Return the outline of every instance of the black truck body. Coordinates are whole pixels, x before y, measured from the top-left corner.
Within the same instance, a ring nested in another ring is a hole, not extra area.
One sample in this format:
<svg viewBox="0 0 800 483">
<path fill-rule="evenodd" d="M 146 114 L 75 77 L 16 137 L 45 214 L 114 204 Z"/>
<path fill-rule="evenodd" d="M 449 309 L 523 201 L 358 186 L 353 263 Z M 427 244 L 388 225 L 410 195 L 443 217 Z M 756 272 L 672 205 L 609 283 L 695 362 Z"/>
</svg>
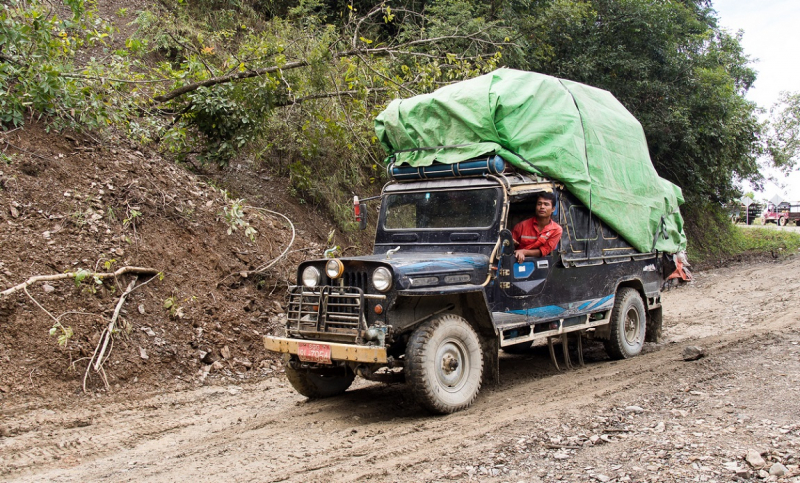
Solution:
<svg viewBox="0 0 800 483">
<path fill-rule="evenodd" d="M 570 336 L 579 342 L 585 336 L 603 340 L 612 359 L 637 356 L 645 340 L 657 342 L 661 331 L 661 286 L 674 267 L 671 257 L 657 252 L 640 253 L 595 216 L 557 182 L 506 168 L 505 172 L 447 176 L 434 179 L 409 179 L 391 182 L 383 189 L 373 255 L 308 261 L 298 267 L 298 285 L 290 288 L 285 335 L 265 337 L 266 349 L 285 354 L 287 375 L 298 392 L 310 397 L 331 396 L 345 391 L 357 374 L 374 380 L 405 380 L 421 404 L 435 413 L 450 413 L 472 404 L 484 380 L 493 381 L 499 379 L 499 350 L 522 351 L 538 340 L 548 341 L 554 362 L 553 341 L 560 340 L 565 349 Z M 553 218 L 564 229 L 558 248 L 548 255 L 516 263 L 510 231 L 516 223 L 533 216 L 538 193 L 553 192 L 558 200 Z"/>
</svg>

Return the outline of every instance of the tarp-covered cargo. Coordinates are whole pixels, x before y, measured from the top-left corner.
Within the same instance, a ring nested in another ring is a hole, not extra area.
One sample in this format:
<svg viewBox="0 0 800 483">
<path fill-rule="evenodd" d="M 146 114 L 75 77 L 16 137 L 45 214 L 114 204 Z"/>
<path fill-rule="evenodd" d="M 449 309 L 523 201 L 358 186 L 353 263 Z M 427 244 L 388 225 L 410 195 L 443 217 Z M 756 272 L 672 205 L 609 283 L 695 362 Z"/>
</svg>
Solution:
<svg viewBox="0 0 800 483">
<path fill-rule="evenodd" d="M 654 249 L 671 253 L 684 250 L 686 243 L 679 206 L 684 202 L 680 188 L 658 176 L 651 162 L 643 130 L 640 124 L 609 92 L 574 82 L 540 74 L 500 68 L 492 73 L 444 87 L 432 93 L 394 101 L 374 121 L 377 137 L 390 155 L 387 161 L 397 165 L 426 166 L 435 163 L 454 163 L 489 154 L 497 154 L 520 169 L 539 174 L 561 182 L 595 214 L 619 233 L 640 252 L 648 252 Z"/>
</svg>

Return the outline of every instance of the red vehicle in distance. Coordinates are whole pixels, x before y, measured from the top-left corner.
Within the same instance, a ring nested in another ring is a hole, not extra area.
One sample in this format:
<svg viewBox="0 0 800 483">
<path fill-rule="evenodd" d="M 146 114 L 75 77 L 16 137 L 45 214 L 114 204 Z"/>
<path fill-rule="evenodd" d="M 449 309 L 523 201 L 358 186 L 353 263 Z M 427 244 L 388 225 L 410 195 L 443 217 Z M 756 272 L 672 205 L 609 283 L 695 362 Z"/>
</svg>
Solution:
<svg viewBox="0 0 800 483">
<path fill-rule="evenodd" d="M 762 214 L 762 220 L 764 225 L 771 222 L 775 222 L 779 226 L 784 226 L 788 223 L 793 221 L 798 226 L 800 226 L 800 204 L 791 204 L 787 202 L 783 202 L 777 205 L 770 202 Z"/>
</svg>

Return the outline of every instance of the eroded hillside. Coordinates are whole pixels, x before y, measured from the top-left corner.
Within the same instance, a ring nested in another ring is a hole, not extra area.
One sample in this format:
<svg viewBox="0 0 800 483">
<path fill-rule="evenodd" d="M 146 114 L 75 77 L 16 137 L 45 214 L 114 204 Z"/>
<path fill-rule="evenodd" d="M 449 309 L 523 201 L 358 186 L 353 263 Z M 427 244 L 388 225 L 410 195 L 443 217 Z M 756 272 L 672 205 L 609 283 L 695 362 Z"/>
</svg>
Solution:
<svg viewBox="0 0 800 483">
<path fill-rule="evenodd" d="M 321 255 L 332 226 L 309 206 L 298 204 L 287 194 L 286 181 L 255 165 L 196 175 L 115 136 L 101 141 L 88 135 L 48 133 L 35 123 L 2 135 L 4 157 L 0 169 L 0 290 L 5 290 L 35 276 L 80 272 L 112 272 L 126 266 L 154 268 L 161 276 L 140 276 L 121 308 L 112 345 L 105 347 L 109 355 L 99 372 L 91 370 L 86 382 L 89 391 L 107 390 L 100 372 L 104 372 L 111 391 L 147 391 L 159 386 L 181 387 L 200 384 L 209 376 L 242 379 L 280 369 L 267 358 L 259 337 L 272 329 L 279 317 L 286 286 L 299 259 Z M 80 392 L 89 359 L 94 355 L 123 292 L 132 280 L 131 274 L 96 282 L 92 276 L 37 283 L 0 299 L 0 398 Z M 58 338 L 71 332 L 71 336 L 59 344 Z M 220 186 L 226 186 L 232 194 L 226 195 Z"/>
</svg>

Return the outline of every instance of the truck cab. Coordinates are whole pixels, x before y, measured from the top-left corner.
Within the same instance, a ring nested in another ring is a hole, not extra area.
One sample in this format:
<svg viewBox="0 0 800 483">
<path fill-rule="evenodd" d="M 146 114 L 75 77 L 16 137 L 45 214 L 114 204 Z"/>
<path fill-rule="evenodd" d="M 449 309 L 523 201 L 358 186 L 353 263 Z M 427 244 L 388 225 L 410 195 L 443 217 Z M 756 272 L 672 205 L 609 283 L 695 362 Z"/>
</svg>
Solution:
<svg viewBox="0 0 800 483">
<path fill-rule="evenodd" d="M 466 408 L 475 400 L 483 383 L 499 380 L 499 352 L 525 350 L 538 340 L 561 339 L 565 348 L 569 336 L 602 339 L 610 358 L 623 359 L 638 355 L 645 341 L 657 341 L 661 330 L 661 287 L 670 269 L 668 258 L 657 252 L 639 253 L 559 184 L 552 180 L 510 168 L 500 157 L 491 156 L 460 163 L 414 168 L 389 168 L 394 179 L 383 188 L 373 252 L 365 256 L 309 260 L 298 266 L 297 285 L 290 287 L 284 335 L 264 337 L 266 349 L 284 354 L 287 378 L 299 393 L 312 398 L 333 396 L 345 391 L 357 375 L 373 380 L 404 380 L 422 406 L 435 413 L 449 413 Z M 556 250 L 546 256 L 516 261 L 511 231 L 517 223 L 533 216 L 537 195 L 543 192 L 554 193 L 557 201 L 553 218 L 564 230 Z"/>
<path fill-rule="evenodd" d="M 776 205 L 770 201 L 762 214 L 763 225 L 772 222 L 773 222 L 780 226 L 784 226 L 793 221 L 800 227 L 800 205 L 787 202 L 782 202 Z"/>
</svg>

